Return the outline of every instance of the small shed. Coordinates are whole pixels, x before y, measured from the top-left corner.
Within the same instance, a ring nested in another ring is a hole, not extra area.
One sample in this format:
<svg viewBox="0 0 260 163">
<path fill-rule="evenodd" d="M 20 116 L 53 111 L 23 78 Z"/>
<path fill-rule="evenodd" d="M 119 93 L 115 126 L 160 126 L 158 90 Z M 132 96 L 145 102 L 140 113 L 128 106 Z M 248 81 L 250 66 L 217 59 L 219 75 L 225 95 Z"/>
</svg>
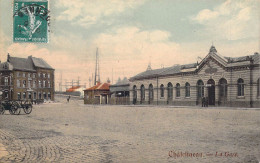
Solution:
<svg viewBox="0 0 260 163">
<path fill-rule="evenodd" d="M 98 84 L 85 90 L 84 91 L 84 104 L 108 104 L 109 102 L 109 97 L 110 93 L 109 92 L 109 88 L 110 84 L 108 83 L 98 83 Z"/>
</svg>

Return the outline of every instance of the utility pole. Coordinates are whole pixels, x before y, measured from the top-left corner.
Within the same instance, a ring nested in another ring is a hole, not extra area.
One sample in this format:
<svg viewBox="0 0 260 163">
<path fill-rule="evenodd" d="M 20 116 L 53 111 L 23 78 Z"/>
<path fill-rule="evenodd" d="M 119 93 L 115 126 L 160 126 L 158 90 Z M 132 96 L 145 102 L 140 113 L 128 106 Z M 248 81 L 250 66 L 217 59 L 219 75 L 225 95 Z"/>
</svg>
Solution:
<svg viewBox="0 0 260 163">
<path fill-rule="evenodd" d="M 91 87 L 91 81 L 92 81 L 90 76 L 89 79 L 89 87 Z"/>
<path fill-rule="evenodd" d="M 99 62 L 99 58 L 98 47 L 96 50 L 96 59 L 95 72 L 94 85 L 98 84 L 96 83 L 99 82 L 100 82 L 100 77 Z"/>
</svg>

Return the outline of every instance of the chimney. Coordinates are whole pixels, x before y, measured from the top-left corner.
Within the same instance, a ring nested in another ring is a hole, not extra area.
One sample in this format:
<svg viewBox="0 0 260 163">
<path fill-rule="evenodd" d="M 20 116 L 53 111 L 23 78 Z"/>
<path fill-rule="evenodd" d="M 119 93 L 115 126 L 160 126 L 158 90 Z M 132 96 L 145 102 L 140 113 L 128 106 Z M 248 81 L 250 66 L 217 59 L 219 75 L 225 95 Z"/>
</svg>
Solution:
<svg viewBox="0 0 260 163">
<path fill-rule="evenodd" d="M 10 54 L 8 52 L 7 58 L 7 62 L 10 62 Z"/>
</svg>

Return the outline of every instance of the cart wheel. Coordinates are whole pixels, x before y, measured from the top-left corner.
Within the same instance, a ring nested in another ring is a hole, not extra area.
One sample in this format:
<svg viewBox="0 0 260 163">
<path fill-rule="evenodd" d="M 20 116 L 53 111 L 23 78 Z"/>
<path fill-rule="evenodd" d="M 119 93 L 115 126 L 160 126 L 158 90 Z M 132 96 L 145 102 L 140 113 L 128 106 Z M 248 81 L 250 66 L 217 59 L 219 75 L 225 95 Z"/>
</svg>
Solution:
<svg viewBox="0 0 260 163">
<path fill-rule="evenodd" d="M 0 106 L 0 114 L 4 114 L 5 110 L 5 109 L 1 104 Z"/>
<path fill-rule="evenodd" d="M 14 105 L 12 105 L 10 109 L 10 113 L 11 112 L 15 115 L 19 115 L 21 110 L 18 106 Z"/>
<path fill-rule="evenodd" d="M 26 114 L 30 114 L 32 111 L 32 105 L 28 105 L 24 107 L 24 111 Z"/>
</svg>

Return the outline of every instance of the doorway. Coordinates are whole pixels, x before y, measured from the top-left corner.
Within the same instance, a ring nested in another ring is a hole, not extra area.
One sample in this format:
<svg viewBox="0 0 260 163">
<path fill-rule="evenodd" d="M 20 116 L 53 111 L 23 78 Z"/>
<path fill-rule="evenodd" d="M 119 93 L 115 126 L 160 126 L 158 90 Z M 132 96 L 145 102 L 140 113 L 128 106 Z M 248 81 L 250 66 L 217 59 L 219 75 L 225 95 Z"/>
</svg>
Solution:
<svg viewBox="0 0 260 163">
<path fill-rule="evenodd" d="M 215 81 L 213 79 L 209 79 L 211 80 L 208 80 L 207 84 L 208 90 L 208 104 L 211 105 L 215 105 Z"/>
</svg>

